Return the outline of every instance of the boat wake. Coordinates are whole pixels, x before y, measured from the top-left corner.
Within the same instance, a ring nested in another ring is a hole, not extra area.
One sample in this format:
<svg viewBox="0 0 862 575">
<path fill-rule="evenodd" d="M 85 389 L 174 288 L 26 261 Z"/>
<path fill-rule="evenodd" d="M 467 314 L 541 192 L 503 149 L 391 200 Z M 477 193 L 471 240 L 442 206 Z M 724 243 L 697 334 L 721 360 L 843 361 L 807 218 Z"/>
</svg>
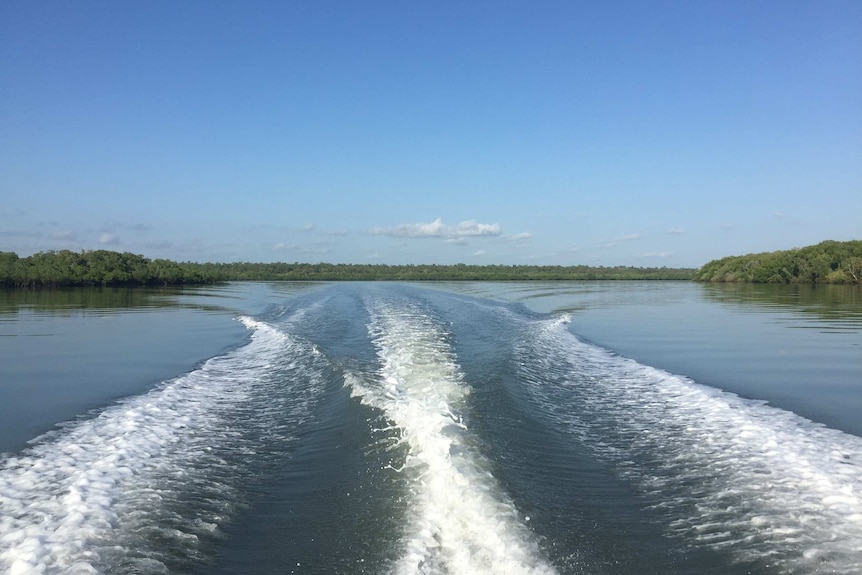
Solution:
<svg viewBox="0 0 862 575">
<path fill-rule="evenodd" d="M 578 340 L 558 319 L 537 324 L 529 341 L 522 344 L 521 375 L 529 396 L 556 426 L 591 448 L 597 457 L 612 464 L 619 475 L 637 484 L 654 509 L 665 516 L 669 532 L 695 544 L 730 552 L 740 561 L 764 562 L 784 573 L 862 573 L 862 439 L 815 424 L 793 413 L 739 397 L 642 364 Z"/>
<path fill-rule="evenodd" d="M 488 463 L 480 454 L 465 419 L 469 389 L 446 340 L 446 333 L 430 318 L 414 307 L 375 303 L 371 308 L 369 331 L 377 348 L 381 367 L 379 373 L 371 378 L 349 373 L 345 380 L 352 393 L 364 403 L 380 410 L 400 432 L 402 444 L 407 446 L 406 462 L 391 472 L 406 475 L 411 500 L 403 542 L 403 553 L 392 569 L 394 573 L 505 574 L 550 574 L 556 571 L 541 558 L 536 541 L 525 524 L 530 518 L 521 516 L 490 473 Z"/>
<path fill-rule="evenodd" d="M 220 528 L 233 516 L 243 500 L 242 488 L 248 484 L 248 461 L 278 454 L 290 441 L 291 431 L 305 419 L 322 380 L 322 365 L 305 344 L 264 323 L 241 318 L 253 332 L 250 344 L 206 362 L 201 368 L 163 384 L 148 393 L 126 399 L 88 419 L 70 423 L 41 438 L 21 454 L 0 462 L 0 571 L 10 573 L 163 573 L 173 569 L 186 570 L 203 560 L 200 548 L 220 535 Z M 290 394 L 275 391 L 287 379 L 299 382 Z M 283 357 L 296 357 L 291 366 L 284 366 Z"/>
</svg>

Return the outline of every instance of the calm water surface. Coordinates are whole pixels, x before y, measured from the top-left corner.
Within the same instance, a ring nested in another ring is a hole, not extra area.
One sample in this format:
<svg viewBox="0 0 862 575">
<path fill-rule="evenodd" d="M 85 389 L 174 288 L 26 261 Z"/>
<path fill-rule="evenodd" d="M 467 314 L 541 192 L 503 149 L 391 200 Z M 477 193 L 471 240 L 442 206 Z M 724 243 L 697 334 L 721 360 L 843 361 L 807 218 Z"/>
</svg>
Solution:
<svg viewBox="0 0 862 575">
<path fill-rule="evenodd" d="M 861 290 L 842 286 L 718 286 L 671 282 L 557 282 L 553 283 L 326 284 L 254 283 L 176 290 L 75 290 L 52 292 L 0 292 L 0 497 L 0 572 L 32 573 L 859 573 L 862 569 L 862 320 Z"/>
<path fill-rule="evenodd" d="M 862 436 L 862 333 L 862 290 L 855 286 L 706 285 L 677 282 L 576 282 L 543 284 L 448 284 L 448 288 L 477 296 L 521 303 L 539 313 L 572 313 L 571 332 L 628 357 L 746 397 L 763 399 L 824 424 Z"/>
</svg>

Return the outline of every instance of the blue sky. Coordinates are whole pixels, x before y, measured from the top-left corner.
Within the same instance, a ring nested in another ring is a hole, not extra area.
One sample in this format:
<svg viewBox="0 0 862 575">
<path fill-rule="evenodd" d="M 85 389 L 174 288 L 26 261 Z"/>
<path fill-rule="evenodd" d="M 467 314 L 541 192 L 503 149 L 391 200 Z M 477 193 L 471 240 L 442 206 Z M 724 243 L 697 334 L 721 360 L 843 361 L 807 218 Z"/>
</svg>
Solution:
<svg viewBox="0 0 862 575">
<path fill-rule="evenodd" d="M 45 250 L 109 249 L 185 261 L 243 261 L 697 266 L 726 255 L 800 247 L 828 239 L 862 239 L 862 2 L 852 1 L 493 2 L 61 1 L 4 0 L 0 5 L 0 249 L 26 255 Z"/>
</svg>

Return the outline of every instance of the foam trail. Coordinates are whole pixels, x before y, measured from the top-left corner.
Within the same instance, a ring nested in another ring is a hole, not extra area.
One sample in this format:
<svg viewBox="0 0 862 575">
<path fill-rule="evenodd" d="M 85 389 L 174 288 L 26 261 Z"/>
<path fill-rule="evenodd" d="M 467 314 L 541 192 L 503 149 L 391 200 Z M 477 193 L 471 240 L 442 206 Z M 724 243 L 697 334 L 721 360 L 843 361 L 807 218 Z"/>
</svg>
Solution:
<svg viewBox="0 0 862 575">
<path fill-rule="evenodd" d="M 594 449 L 597 456 L 613 463 L 621 475 L 638 484 L 668 521 L 669 531 L 702 546 L 729 551 L 741 561 L 763 561 L 782 573 L 862 573 L 862 439 L 815 424 L 795 414 L 711 388 L 616 355 L 571 336 L 561 320 L 538 323 L 522 348 L 522 377 L 532 397 L 557 424 Z"/>
<path fill-rule="evenodd" d="M 25 451 L 0 462 L 0 573 L 165 573 L 169 564 L 187 566 L 197 560 L 201 540 L 213 538 L 235 508 L 243 462 L 257 456 L 256 446 L 279 432 L 284 442 L 287 431 L 272 423 L 285 418 L 300 422 L 316 386 L 314 374 L 304 367 L 302 376 L 310 383 L 304 397 L 294 396 L 292 404 L 266 407 L 281 368 L 275 367 L 283 356 L 308 354 L 308 350 L 270 326 L 247 318 L 240 318 L 253 332 L 250 344 L 205 363 L 200 369 L 165 383 L 147 393 L 120 402 L 91 419 L 73 422 L 45 436 Z"/>
<path fill-rule="evenodd" d="M 362 402 L 380 409 L 398 427 L 409 450 L 402 473 L 409 474 L 413 499 L 411 513 L 403 541 L 403 554 L 392 571 L 399 574 L 432 573 L 462 574 L 491 573 L 502 575 L 518 573 L 549 574 L 555 570 L 542 560 L 532 535 L 522 522 L 516 510 L 487 469 L 487 463 L 473 446 L 473 439 L 461 416 L 468 390 L 442 331 L 430 318 L 414 308 L 374 305 L 369 331 L 377 348 L 382 367 L 377 381 L 365 382 L 358 376 L 347 374 L 346 383 Z"/>
</svg>

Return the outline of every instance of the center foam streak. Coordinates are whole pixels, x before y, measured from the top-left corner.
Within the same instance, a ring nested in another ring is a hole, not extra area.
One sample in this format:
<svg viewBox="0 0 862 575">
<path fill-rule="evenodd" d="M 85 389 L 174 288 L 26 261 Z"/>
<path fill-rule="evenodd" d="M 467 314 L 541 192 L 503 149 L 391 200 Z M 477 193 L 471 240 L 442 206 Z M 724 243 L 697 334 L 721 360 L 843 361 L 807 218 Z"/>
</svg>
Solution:
<svg viewBox="0 0 862 575">
<path fill-rule="evenodd" d="M 475 447 L 475 439 L 463 421 L 462 415 L 469 392 L 443 331 L 433 320 L 413 307 L 373 306 L 369 331 L 377 348 L 381 366 L 378 382 L 366 383 L 355 377 L 348 377 L 347 383 L 363 402 L 381 410 L 399 430 L 409 450 L 404 468 L 395 471 L 411 474 L 412 503 L 403 541 L 403 552 L 393 569 L 393 573 L 510 574 L 518 573 L 549 574 L 556 571 L 542 560 L 533 536 L 521 520 L 515 507 L 488 470 L 488 464 Z"/>
</svg>

